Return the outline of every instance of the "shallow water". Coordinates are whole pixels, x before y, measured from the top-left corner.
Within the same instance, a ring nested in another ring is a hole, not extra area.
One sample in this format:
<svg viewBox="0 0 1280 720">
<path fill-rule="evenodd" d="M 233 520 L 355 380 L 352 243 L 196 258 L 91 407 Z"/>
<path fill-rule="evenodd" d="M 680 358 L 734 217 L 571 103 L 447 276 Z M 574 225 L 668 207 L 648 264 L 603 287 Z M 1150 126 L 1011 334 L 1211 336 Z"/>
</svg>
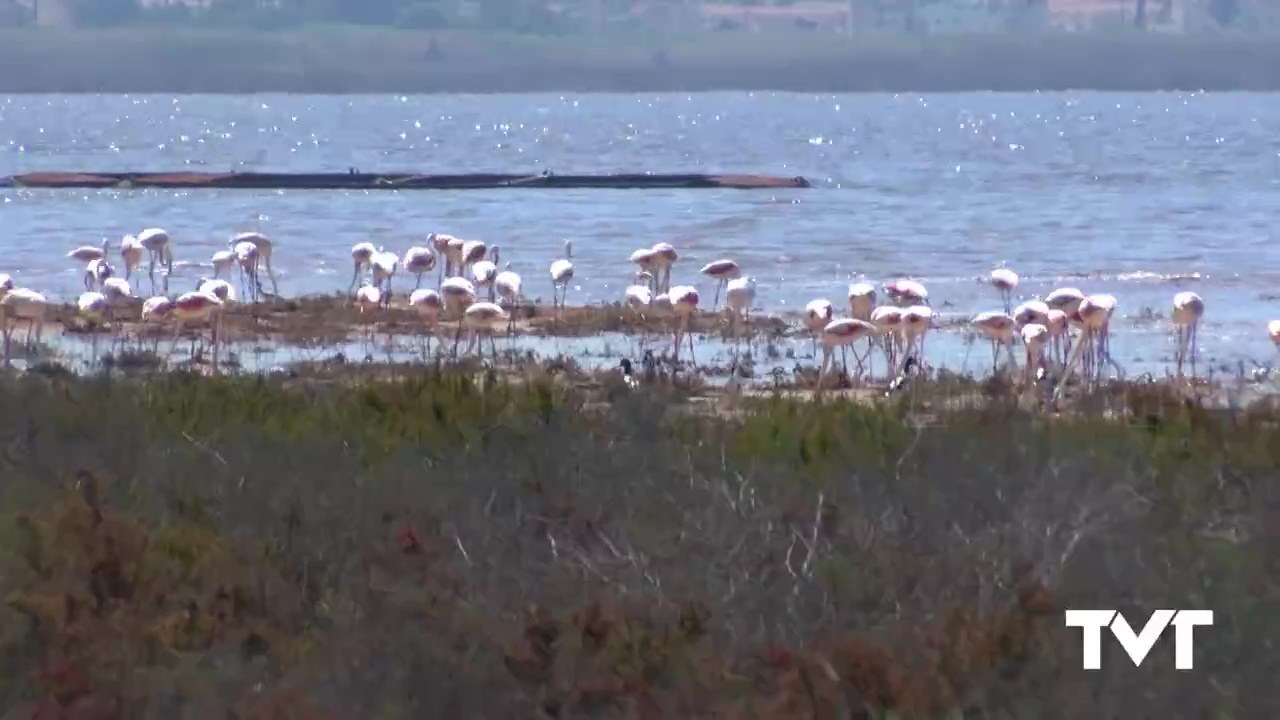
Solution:
<svg viewBox="0 0 1280 720">
<path fill-rule="evenodd" d="M 564 238 L 574 238 L 576 272 L 569 304 L 618 299 L 630 279 L 629 252 L 662 239 L 682 253 L 672 281 L 696 283 L 709 301 L 715 285 L 695 274 L 703 263 L 728 255 L 759 279 L 758 303 L 763 311 L 795 311 L 817 296 L 840 302 L 851 277 L 880 281 L 907 274 L 927 282 L 935 307 L 946 316 L 964 317 L 1000 304 L 982 277 L 1001 260 L 1023 275 L 1020 299 L 1067 284 L 1120 298 L 1112 351 L 1131 373 L 1163 370 L 1173 349 L 1166 318 L 1173 292 L 1194 288 L 1209 305 L 1200 336 L 1204 365 L 1229 368 L 1274 358 L 1264 322 L 1280 315 L 1280 246 L 1272 238 L 1280 195 L 1280 94 L 1081 93 L 817 96 L 779 93 L 709 93 L 693 95 L 283 96 L 7 96 L 0 99 L 0 175 L 42 169 L 85 170 L 234 169 L 288 171 L 384 170 L 542 172 L 755 172 L 809 177 L 814 189 L 777 191 L 421 191 L 417 192 L 0 190 L 1 272 L 13 273 L 19 283 L 68 301 L 79 292 L 80 268 L 62 256 L 73 247 L 153 226 L 166 227 L 176 242 L 175 291 L 193 287 L 206 259 L 235 231 L 258 228 L 273 236 L 283 295 L 328 291 L 350 283 L 349 247 L 365 239 L 402 252 L 437 230 L 500 245 L 532 297 L 550 298 L 548 267 Z M 957 333 L 939 333 L 928 351 L 938 365 L 956 366 L 967 350 Z M 968 364 L 977 368 L 986 346 L 977 346 Z"/>
</svg>

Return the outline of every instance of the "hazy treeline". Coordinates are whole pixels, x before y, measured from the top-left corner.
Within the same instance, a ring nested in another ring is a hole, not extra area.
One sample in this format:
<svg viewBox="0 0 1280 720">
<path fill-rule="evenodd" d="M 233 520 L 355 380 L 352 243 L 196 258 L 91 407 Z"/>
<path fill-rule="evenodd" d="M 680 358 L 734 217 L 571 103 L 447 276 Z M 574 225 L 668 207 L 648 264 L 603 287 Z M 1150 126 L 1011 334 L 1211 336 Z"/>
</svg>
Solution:
<svg viewBox="0 0 1280 720">
<path fill-rule="evenodd" d="M 791 90 L 809 92 L 1105 89 L 1116 90 L 1280 89 L 1280 43 L 1264 39 L 1184 38 L 1134 32 L 1107 36 L 1082 35 L 851 38 L 813 33 L 754 35 L 745 43 L 740 33 L 706 33 L 682 37 L 604 36 L 551 37 L 509 32 L 420 31 L 357 27 L 348 25 L 268 32 L 137 27 L 102 30 L 0 30 L 0 67 L 21 68 L 22 72 L 0 74 L 0 92 L 315 92 L 320 93 L 419 92 Z"/>
</svg>

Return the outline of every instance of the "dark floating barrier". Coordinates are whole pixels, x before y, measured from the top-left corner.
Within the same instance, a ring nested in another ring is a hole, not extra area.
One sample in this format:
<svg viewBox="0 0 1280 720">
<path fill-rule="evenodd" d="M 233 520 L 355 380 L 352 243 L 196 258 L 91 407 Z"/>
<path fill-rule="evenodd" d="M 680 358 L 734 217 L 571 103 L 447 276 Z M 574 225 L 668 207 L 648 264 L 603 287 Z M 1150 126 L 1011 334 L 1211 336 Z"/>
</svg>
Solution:
<svg viewBox="0 0 1280 720">
<path fill-rule="evenodd" d="M 809 188 L 809 182 L 802 177 L 789 178 L 755 175 L 659 174 L 561 175 L 550 173 L 534 175 L 498 174 L 460 174 L 448 175 L 348 173 L 251 173 L 165 172 L 139 173 L 83 173 L 50 171 L 13 175 L 0 181 L 4 186 L 38 188 L 170 188 L 346 190 L 490 189 L 520 187 L 532 188 L 667 189 L 725 188 L 754 189 Z"/>
</svg>

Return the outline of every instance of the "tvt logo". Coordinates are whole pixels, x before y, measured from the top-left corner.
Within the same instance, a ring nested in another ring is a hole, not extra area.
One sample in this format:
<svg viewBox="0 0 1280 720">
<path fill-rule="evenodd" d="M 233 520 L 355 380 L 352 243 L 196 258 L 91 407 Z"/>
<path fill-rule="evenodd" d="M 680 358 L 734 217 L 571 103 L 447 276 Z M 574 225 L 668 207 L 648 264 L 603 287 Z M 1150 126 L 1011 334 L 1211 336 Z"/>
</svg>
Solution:
<svg viewBox="0 0 1280 720">
<path fill-rule="evenodd" d="M 1083 637 L 1083 668 L 1087 670 L 1099 670 L 1101 665 L 1101 630 L 1107 626 L 1136 666 L 1140 666 L 1169 625 L 1175 627 L 1175 667 L 1179 670 L 1193 670 L 1193 629 L 1197 626 L 1211 626 L 1213 622 L 1213 610 L 1179 610 L 1161 609 L 1155 611 L 1140 632 L 1136 633 L 1125 618 L 1116 610 L 1065 610 L 1065 624 L 1069 627 L 1081 627 Z"/>
</svg>

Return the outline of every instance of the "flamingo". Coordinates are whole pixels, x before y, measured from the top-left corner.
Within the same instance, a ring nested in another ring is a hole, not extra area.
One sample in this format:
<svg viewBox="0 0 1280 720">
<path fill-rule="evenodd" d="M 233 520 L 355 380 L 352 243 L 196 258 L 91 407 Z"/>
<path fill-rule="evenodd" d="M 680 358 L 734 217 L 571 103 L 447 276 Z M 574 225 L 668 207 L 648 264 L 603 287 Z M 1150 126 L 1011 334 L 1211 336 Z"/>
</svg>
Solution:
<svg viewBox="0 0 1280 720">
<path fill-rule="evenodd" d="M 225 303 L 215 295 L 201 290 L 195 290 L 178 296 L 172 303 L 171 316 L 176 320 L 175 345 L 183 329 L 189 325 L 211 322 L 211 342 L 213 349 L 213 364 L 215 371 L 218 363 L 218 353 L 220 338 L 219 326 L 221 322 L 221 309 Z M 194 338 L 191 346 L 193 359 L 195 354 Z"/>
<path fill-rule="evenodd" d="M 446 255 L 449 261 L 450 272 L 445 274 L 452 277 L 465 277 L 463 266 L 463 252 L 467 241 L 461 239 L 453 236 L 449 236 L 446 249 Z"/>
<path fill-rule="evenodd" d="M 817 343 L 825 328 L 834 318 L 834 308 L 831 302 L 825 299 L 816 299 L 808 303 L 805 308 L 804 324 L 812 336 L 812 354 L 816 359 L 817 353 Z"/>
<path fill-rule="evenodd" d="M 4 273 L 0 273 L 0 298 L 2 298 L 10 291 L 14 289 L 14 283 L 10 275 Z"/>
<path fill-rule="evenodd" d="M 570 259 L 572 255 L 572 240 L 564 240 L 564 258 L 553 261 L 550 266 L 550 273 L 553 284 L 553 307 L 556 306 L 557 292 L 559 297 L 559 307 L 563 310 L 569 284 L 574 275 L 574 267 Z"/>
<path fill-rule="evenodd" d="M 353 275 L 348 292 L 355 290 L 360 279 L 361 273 L 365 266 L 370 265 L 372 259 L 378 252 L 378 248 L 369 242 L 361 242 L 352 246 L 350 253 L 353 264 Z"/>
<path fill-rule="evenodd" d="M 383 251 L 380 247 L 378 252 L 372 256 L 370 263 L 375 287 L 379 289 L 384 306 L 389 308 L 392 296 L 391 281 L 399 265 L 399 258 L 394 252 Z"/>
<path fill-rule="evenodd" d="M 514 333 L 515 314 L 522 301 L 522 277 L 513 271 L 505 269 L 495 277 L 493 285 L 498 298 L 502 304 L 512 308 L 509 312 L 508 334 Z"/>
<path fill-rule="evenodd" d="M 741 275 L 741 271 L 737 263 L 728 259 L 722 259 L 711 262 L 701 269 L 700 273 L 708 276 L 717 281 L 716 293 L 713 299 L 713 311 L 718 305 L 718 298 L 722 287 L 726 285 L 729 280 L 738 279 Z"/>
<path fill-rule="evenodd" d="M 262 288 L 258 277 L 259 251 L 257 244 L 246 241 L 236 242 L 232 251 L 235 256 L 240 272 L 241 288 L 246 295 L 255 303 Z"/>
<path fill-rule="evenodd" d="M 80 246 L 67 253 L 66 258 L 73 259 L 82 262 L 105 259 L 108 254 L 109 240 L 104 238 L 99 246 Z"/>
<path fill-rule="evenodd" d="M 141 309 L 140 322 L 144 325 L 156 325 L 165 322 L 173 316 L 173 302 L 166 296 L 153 296 L 144 301 Z M 153 348 L 152 353 L 158 351 L 159 337 L 157 334 Z"/>
<path fill-rule="evenodd" d="M 436 254 L 445 261 L 439 264 L 440 273 L 437 280 L 437 287 L 441 284 L 445 276 L 452 276 L 451 272 L 451 259 L 449 253 L 450 243 L 457 238 L 450 235 L 442 233 L 430 233 L 427 238 L 429 246 L 434 249 Z"/>
<path fill-rule="evenodd" d="M 232 250 L 216 251 L 211 257 L 211 263 L 214 273 L 213 278 L 219 278 L 222 272 L 229 270 L 237 264 L 237 258 L 236 253 Z"/>
<path fill-rule="evenodd" d="M 852 318 L 842 318 L 833 320 L 824 326 L 821 332 L 823 347 L 823 358 L 815 391 L 815 396 L 820 393 L 828 371 L 833 363 L 833 351 L 836 346 L 844 347 L 852 344 L 863 338 L 872 338 L 877 332 L 876 327 L 870 322 Z"/>
<path fill-rule="evenodd" d="M 496 344 L 493 338 L 492 325 L 495 321 L 507 320 L 508 314 L 498 305 L 491 302 L 478 302 L 468 306 L 463 314 L 465 324 L 472 330 L 472 336 L 467 350 L 477 346 L 478 354 L 483 357 L 483 343 L 479 338 L 482 330 L 487 330 L 491 343 L 491 348 L 495 362 L 497 358 Z"/>
<path fill-rule="evenodd" d="M 690 330 L 691 318 L 696 312 L 699 299 L 698 291 L 693 286 L 677 286 L 669 292 L 669 301 L 673 312 L 678 318 L 677 327 L 675 333 L 675 341 L 673 359 L 677 362 L 682 337 L 687 335 L 689 344 L 690 362 L 696 366 L 694 355 L 693 339 Z"/>
<path fill-rule="evenodd" d="M 254 267 L 254 277 L 257 284 L 257 291 L 260 296 L 263 292 L 257 268 L 264 267 L 273 287 L 272 295 L 279 296 L 277 277 L 272 267 L 273 245 L 271 240 L 264 234 L 258 231 L 249 231 L 237 234 L 231 239 L 230 244 L 233 248 L 242 243 L 250 243 L 257 248 L 257 260 Z"/>
<path fill-rule="evenodd" d="M 933 314 L 932 309 L 926 305 L 914 305 L 904 309 L 902 313 L 902 330 L 906 357 L 912 356 L 913 347 L 918 361 L 923 368 L 924 344 L 925 337 L 932 324 Z"/>
<path fill-rule="evenodd" d="M 732 313 L 731 325 L 736 326 L 739 320 L 746 324 L 749 332 L 749 312 L 756 295 L 756 279 L 750 276 L 743 278 L 737 278 L 729 281 L 726 286 L 726 305 Z"/>
<path fill-rule="evenodd" d="M 91 260 L 87 263 L 83 278 L 83 281 L 86 291 L 92 291 L 95 287 L 100 288 L 102 283 L 113 275 L 114 271 L 105 258 L 99 258 L 101 259 Z"/>
<path fill-rule="evenodd" d="M 135 296 L 128 281 L 122 278 L 113 277 L 105 280 L 102 286 L 102 292 L 108 302 L 108 309 L 113 323 L 119 324 L 115 309 L 126 304 Z"/>
<path fill-rule="evenodd" d="M 848 301 L 851 318 L 868 321 L 875 306 L 877 295 L 875 287 L 869 283 L 862 282 L 849 285 L 848 292 Z"/>
<path fill-rule="evenodd" d="M 228 304 L 236 301 L 236 294 L 233 286 L 225 280 L 200 277 L 197 281 L 196 291 L 208 294 L 214 296 L 223 304 Z"/>
<path fill-rule="evenodd" d="M 658 242 L 651 249 L 654 254 L 651 261 L 656 271 L 660 271 L 662 275 L 655 290 L 660 293 L 671 294 L 670 279 L 671 269 L 678 259 L 678 255 L 675 249 L 671 244 L 664 242 Z"/>
<path fill-rule="evenodd" d="M 993 374 L 998 370 L 999 345 L 1003 345 L 1006 350 L 1009 364 L 1016 368 L 1016 362 L 1012 348 L 1017 324 L 1014 318 L 1004 312 L 983 312 L 973 317 L 970 324 L 990 341 L 993 361 L 992 370 Z"/>
<path fill-rule="evenodd" d="M 1062 310 L 1050 309 L 1047 314 L 1047 321 L 1045 325 L 1049 332 L 1052 351 L 1056 361 L 1060 363 L 1065 363 L 1066 355 L 1064 341 L 1067 336 L 1068 324 L 1068 317 Z"/>
<path fill-rule="evenodd" d="M 463 321 L 465 317 L 465 309 L 475 302 L 476 296 L 475 289 L 471 282 L 464 278 L 455 276 L 447 279 L 443 282 L 440 292 L 444 301 L 446 310 L 451 314 L 456 312 L 458 316 L 458 324 L 451 355 L 456 358 L 457 345 L 461 336 Z"/>
<path fill-rule="evenodd" d="M 1109 356 L 1107 347 L 1109 331 L 1109 321 L 1117 305 L 1116 297 L 1109 295 L 1092 295 L 1084 297 L 1072 318 L 1081 326 L 1081 337 L 1073 349 L 1054 394 L 1055 402 L 1059 399 L 1072 373 L 1086 351 L 1099 360 Z"/>
<path fill-rule="evenodd" d="M 1052 308 L 1043 301 L 1033 299 L 1022 303 L 1013 310 L 1012 316 L 1016 323 L 1018 329 L 1028 324 L 1038 324 L 1047 326 L 1049 322 L 1049 314 Z"/>
<path fill-rule="evenodd" d="M 490 252 L 492 259 L 482 259 L 473 263 L 471 267 L 472 277 L 475 287 L 479 290 L 485 288 L 489 290 L 490 303 L 494 300 L 496 291 L 494 284 L 498 271 L 499 253 L 499 248 L 495 245 Z"/>
<path fill-rule="evenodd" d="M 1280 320 L 1273 320 L 1268 323 L 1268 334 L 1271 340 L 1276 347 L 1277 351 L 1280 352 Z"/>
<path fill-rule="evenodd" d="M 652 291 L 653 277 L 649 271 L 638 271 L 635 275 L 636 284 L 628 286 L 624 291 L 624 300 L 626 305 L 637 312 L 643 311 L 652 305 L 654 295 Z"/>
<path fill-rule="evenodd" d="M 121 239 L 120 250 L 121 259 L 126 271 L 125 280 L 130 278 L 133 271 L 140 265 L 142 256 L 145 249 L 139 239 L 135 235 L 127 234 Z"/>
<path fill-rule="evenodd" d="M 886 357 L 890 377 L 892 377 L 897 364 L 899 345 L 900 331 L 902 327 L 903 317 L 903 310 L 895 306 L 883 305 L 875 308 L 871 313 L 870 322 L 877 328 L 877 335 L 881 340 Z"/>
<path fill-rule="evenodd" d="M 165 291 L 168 291 L 168 277 L 172 272 L 173 256 L 171 239 L 165 230 L 157 228 L 148 228 L 137 234 L 137 240 L 149 254 L 149 276 L 153 292 L 155 288 L 154 273 L 157 262 L 165 267 L 165 273 L 163 285 Z"/>
<path fill-rule="evenodd" d="M 1198 348 L 1197 336 L 1199 323 L 1204 313 L 1205 305 L 1201 297 L 1194 292 L 1186 291 L 1175 294 L 1173 302 L 1172 322 L 1175 326 L 1178 346 L 1176 353 L 1176 374 L 1180 379 L 1183 374 L 1183 365 L 1189 353 L 1192 378 L 1196 376 L 1195 364 Z"/>
<path fill-rule="evenodd" d="M 1019 283 L 1019 277 L 1015 272 L 1002 265 L 990 273 L 989 281 L 996 289 L 1000 295 L 1004 304 L 1004 314 L 1011 314 L 1012 296 Z"/>
<path fill-rule="evenodd" d="M 470 240 L 463 242 L 461 249 L 461 266 L 460 275 L 465 276 L 471 269 L 474 264 L 482 260 L 486 257 L 486 243 L 476 240 Z"/>
<path fill-rule="evenodd" d="M 413 290 L 409 298 L 409 308 L 423 315 L 430 330 L 427 339 L 426 352 L 430 353 L 430 337 L 435 333 L 440 313 L 443 307 L 443 300 L 441 296 L 435 289 L 420 289 Z"/>
<path fill-rule="evenodd" d="M 654 279 L 660 272 L 658 265 L 657 259 L 660 253 L 653 248 L 643 248 L 635 251 L 631 254 L 629 260 L 634 263 L 639 267 L 639 271 L 648 274 L 650 281 L 650 289 L 656 291 L 656 282 Z"/>
<path fill-rule="evenodd" d="M 421 287 L 422 275 L 436 268 L 437 261 L 436 254 L 432 248 L 416 246 L 410 248 L 404 255 L 403 259 L 405 271 L 416 276 L 415 290 Z"/>
<path fill-rule="evenodd" d="M 17 320 L 27 320 L 28 330 L 25 342 L 25 346 L 32 347 L 32 333 L 34 329 L 34 344 L 39 344 L 41 340 L 47 303 L 44 295 L 26 288 L 11 288 L 0 299 L 0 326 L 3 330 L 5 363 L 6 367 L 10 363 L 12 334 Z"/>
<path fill-rule="evenodd" d="M 79 314 L 89 320 L 96 326 L 104 320 L 109 306 L 107 298 L 103 293 L 96 291 L 86 291 L 79 296 L 76 303 Z M 93 332 L 91 338 L 91 353 L 94 363 L 98 357 L 97 347 L 98 341 L 98 332 Z"/>
<path fill-rule="evenodd" d="M 884 285 L 884 291 L 894 303 L 902 307 L 907 307 L 913 305 L 929 305 L 928 292 L 924 285 L 916 281 L 905 279 L 900 279 Z"/>
<path fill-rule="evenodd" d="M 1029 323 L 1021 328 L 1020 333 L 1026 349 L 1024 385 L 1029 387 L 1037 380 L 1041 379 L 1045 375 L 1044 358 L 1044 347 L 1050 336 L 1050 331 L 1047 326 L 1037 323 Z"/>
<path fill-rule="evenodd" d="M 1057 288 L 1042 299 L 1049 308 L 1060 310 L 1069 317 L 1076 312 L 1086 296 L 1080 289 L 1072 287 Z"/>
</svg>

